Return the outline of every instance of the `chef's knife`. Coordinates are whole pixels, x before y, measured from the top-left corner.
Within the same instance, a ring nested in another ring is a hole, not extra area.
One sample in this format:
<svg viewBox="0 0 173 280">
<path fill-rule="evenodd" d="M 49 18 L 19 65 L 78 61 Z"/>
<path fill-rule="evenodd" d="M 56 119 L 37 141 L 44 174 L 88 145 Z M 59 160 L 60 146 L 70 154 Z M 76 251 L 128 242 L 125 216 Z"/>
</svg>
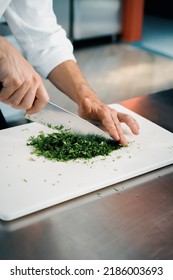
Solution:
<svg viewBox="0 0 173 280">
<path fill-rule="evenodd" d="M 95 134 L 104 136 L 106 138 L 110 138 L 112 139 L 108 134 L 99 128 L 88 121 L 72 113 L 61 107 L 50 102 L 41 110 L 41 111 L 35 114 L 29 115 L 25 115 L 25 118 L 30 120 L 36 122 L 46 125 L 58 126 L 62 125 L 65 129 L 69 129 L 74 132 L 82 135 Z"/>
</svg>

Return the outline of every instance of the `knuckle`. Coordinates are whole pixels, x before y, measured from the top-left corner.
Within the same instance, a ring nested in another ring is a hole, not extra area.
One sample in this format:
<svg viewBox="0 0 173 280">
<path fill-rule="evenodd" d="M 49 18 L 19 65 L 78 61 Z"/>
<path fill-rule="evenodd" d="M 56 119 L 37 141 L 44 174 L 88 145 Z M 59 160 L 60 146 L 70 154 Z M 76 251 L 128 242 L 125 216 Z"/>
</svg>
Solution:
<svg viewBox="0 0 173 280">
<path fill-rule="evenodd" d="M 36 74 L 36 73 L 32 73 L 26 77 L 25 78 L 25 83 L 28 87 L 29 88 L 35 86 L 33 87 L 38 87 L 40 82 L 39 79 L 39 75 Z"/>
<path fill-rule="evenodd" d="M 109 107 L 108 109 L 106 106 L 103 106 L 101 109 L 102 114 L 105 119 L 110 113 Z"/>
<path fill-rule="evenodd" d="M 111 108 L 108 107 L 108 108 L 113 115 L 117 117 L 118 113 L 115 109 Z"/>
<path fill-rule="evenodd" d="M 37 73 L 33 73 L 32 78 L 31 78 L 33 83 L 36 85 L 38 85 L 42 83 L 42 81 L 40 77 Z"/>
<path fill-rule="evenodd" d="M 131 122 L 132 119 L 130 115 L 123 113 L 122 117 L 120 118 L 122 122 L 128 123 Z"/>
<path fill-rule="evenodd" d="M 25 83 L 24 81 L 26 87 L 29 88 L 30 88 L 30 87 L 32 84 L 32 82 L 30 78 L 28 77 L 29 78 L 25 79 Z"/>
<path fill-rule="evenodd" d="M 13 85 L 12 85 L 14 90 L 19 88 L 22 84 L 22 82 L 16 79 L 16 80 L 13 81 Z"/>
<path fill-rule="evenodd" d="M 121 125 L 119 121 L 117 120 L 115 121 L 114 122 L 115 126 L 117 127 L 121 127 Z"/>
<path fill-rule="evenodd" d="M 25 85 L 29 88 L 30 88 L 35 85 L 35 82 L 31 76 L 29 78 L 28 76 L 25 80 Z"/>
<path fill-rule="evenodd" d="M 35 75 L 33 75 L 30 80 L 31 80 L 31 82 L 35 85 L 39 84 L 38 79 Z"/>
</svg>

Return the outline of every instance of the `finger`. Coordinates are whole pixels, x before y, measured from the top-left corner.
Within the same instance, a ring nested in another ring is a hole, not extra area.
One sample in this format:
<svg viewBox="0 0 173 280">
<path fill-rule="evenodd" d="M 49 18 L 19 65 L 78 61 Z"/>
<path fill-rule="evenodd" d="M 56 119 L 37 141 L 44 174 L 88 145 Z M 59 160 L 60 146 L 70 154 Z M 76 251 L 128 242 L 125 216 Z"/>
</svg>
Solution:
<svg viewBox="0 0 173 280">
<path fill-rule="evenodd" d="M 32 89 L 31 89 L 26 93 L 25 93 L 24 97 L 18 105 L 12 105 L 10 106 L 16 109 L 20 109 L 27 110 L 31 108 L 33 103 L 35 99 L 36 90 Z"/>
<path fill-rule="evenodd" d="M 127 140 L 126 139 L 120 123 L 118 117 L 117 113 L 114 109 L 111 113 L 112 120 L 113 120 L 116 131 L 119 137 L 119 142 L 124 146 L 128 145 L 127 144 Z"/>
<path fill-rule="evenodd" d="M 1 89 L 0 97 L 0 101 L 4 102 L 5 103 L 9 104 L 9 103 L 8 99 L 12 96 L 14 92 L 20 88 L 21 84 L 17 84 L 17 82 L 14 86 L 14 83 L 9 83 L 8 85 L 4 85 L 3 83 L 3 87 Z"/>
<path fill-rule="evenodd" d="M 115 123 L 110 113 L 106 112 L 103 111 L 102 114 L 101 118 L 100 118 L 102 122 L 102 123 L 105 128 L 109 133 L 111 137 L 117 141 L 121 140 L 120 139 L 119 134 L 116 128 Z"/>
<path fill-rule="evenodd" d="M 42 110 L 49 101 L 49 97 L 47 92 L 43 84 L 41 84 L 37 90 L 36 94 L 35 98 L 36 97 L 35 101 L 33 102 L 31 107 L 30 108 L 26 110 L 26 114 L 30 115 L 38 112 Z"/>
<path fill-rule="evenodd" d="M 17 108 L 17 106 L 21 107 L 22 101 L 24 98 L 24 97 L 29 90 L 29 85 L 27 83 L 23 83 L 10 97 L 9 96 L 7 100 L 6 98 L 6 103 L 12 106 L 16 106 Z"/>
<path fill-rule="evenodd" d="M 100 105 L 96 111 L 98 119 L 100 120 L 105 128 L 109 133 L 112 138 L 117 141 L 121 141 L 119 142 L 123 145 L 127 145 L 127 141 L 126 141 L 123 133 L 120 126 L 116 111 L 111 109 L 106 106 L 102 106 L 101 108 Z"/>
<path fill-rule="evenodd" d="M 139 125 L 135 119 L 129 115 L 127 114 L 122 113 L 118 113 L 118 117 L 119 121 L 125 123 L 131 130 L 134 134 L 138 135 L 139 133 Z"/>
</svg>

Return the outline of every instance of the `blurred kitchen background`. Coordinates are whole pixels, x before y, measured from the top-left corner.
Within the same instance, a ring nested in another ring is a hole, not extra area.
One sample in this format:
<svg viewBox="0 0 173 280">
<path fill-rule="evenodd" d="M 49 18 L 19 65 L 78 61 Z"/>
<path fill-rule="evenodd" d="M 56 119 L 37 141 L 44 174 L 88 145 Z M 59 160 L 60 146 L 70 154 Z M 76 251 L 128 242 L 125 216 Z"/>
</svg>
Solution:
<svg viewBox="0 0 173 280">
<path fill-rule="evenodd" d="M 172 88 L 173 84 L 173 0 L 71 0 L 54 0 L 53 5 L 58 23 L 62 25 L 66 31 L 67 35 L 73 43 L 75 55 L 79 66 L 88 82 L 102 100 L 107 104 L 119 102 L 123 100 L 138 96 L 145 95 Z M 72 112 L 76 113 L 77 109 L 76 105 L 46 80 L 44 82 L 52 101 Z M 2 17 L 1 21 L 0 34 L 5 36 L 13 43 L 17 45 L 8 28 Z M 11 113 L 7 113 L 10 119 Z"/>
</svg>

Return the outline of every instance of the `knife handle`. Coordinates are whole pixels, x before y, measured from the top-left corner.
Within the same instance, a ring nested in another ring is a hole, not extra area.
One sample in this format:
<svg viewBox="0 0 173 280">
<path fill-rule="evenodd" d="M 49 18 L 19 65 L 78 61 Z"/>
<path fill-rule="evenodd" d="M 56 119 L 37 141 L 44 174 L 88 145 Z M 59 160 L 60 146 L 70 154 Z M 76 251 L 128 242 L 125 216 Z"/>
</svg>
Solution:
<svg viewBox="0 0 173 280">
<path fill-rule="evenodd" d="M 3 85 L 1 81 L 0 84 L 0 92 L 3 87 Z"/>
</svg>

